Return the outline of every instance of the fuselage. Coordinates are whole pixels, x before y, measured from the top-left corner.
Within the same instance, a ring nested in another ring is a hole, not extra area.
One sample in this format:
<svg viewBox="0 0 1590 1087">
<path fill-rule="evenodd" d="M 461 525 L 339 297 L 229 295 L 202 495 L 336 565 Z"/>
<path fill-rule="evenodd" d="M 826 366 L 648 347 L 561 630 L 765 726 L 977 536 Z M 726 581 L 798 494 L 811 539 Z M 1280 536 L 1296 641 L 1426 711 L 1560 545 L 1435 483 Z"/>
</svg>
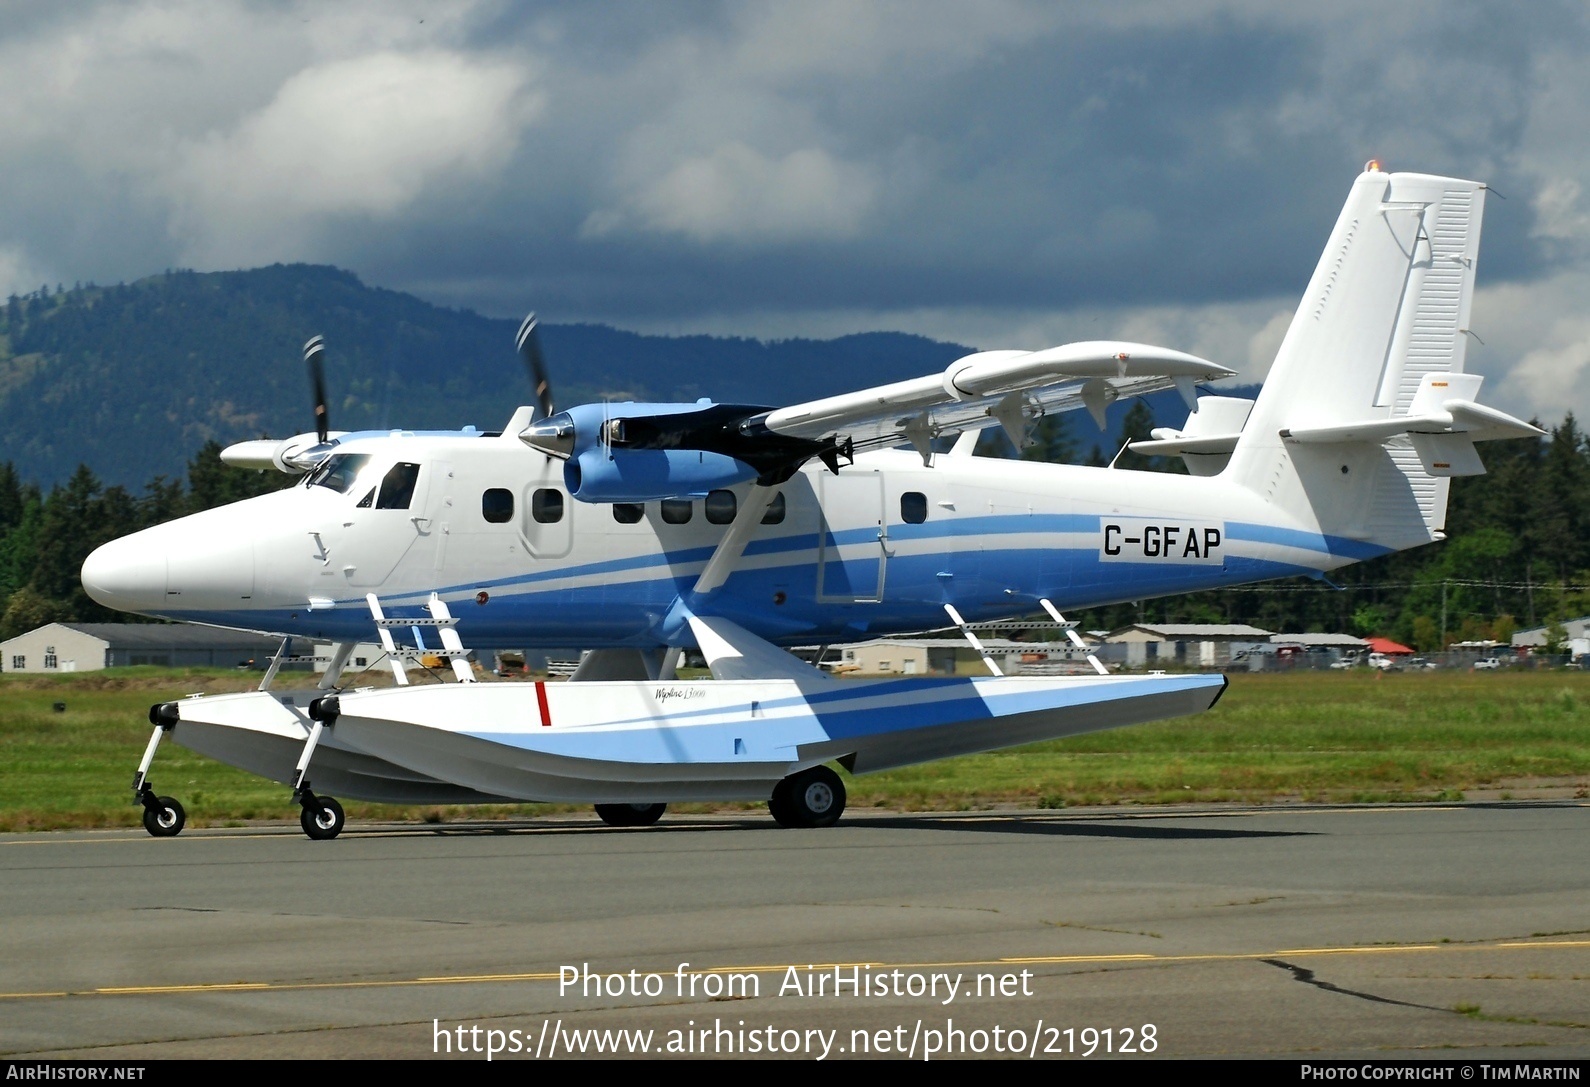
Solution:
<svg viewBox="0 0 1590 1087">
<path fill-rule="evenodd" d="M 945 625 L 945 603 L 972 621 L 1033 612 L 1043 597 L 1065 610 L 1328 570 L 1387 550 L 1297 524 L 1255 493 L 1215 477 L 1194 477 L 943 455 L 927 467 L 914 452 L 890 451 L 862 455 L 836 475 L 812 464 L 784 484 L 721 588 L 698 595 L 695 582 L 731 523 L 749 484 L 701 497 L 620 505 L 573 501 L 564 486 L 563 464 L 508 437 L 465 434 L 356 436 L 298 485 L 136 533 L 99 548 L 83 566 L 84 587 L 103 605 L 142 614 L 326 640 L 369 641 L 373 629 L 366 595 L 375 594 L 389 617 L 420 617 L 432 591 L 448 602 L 465 644 L 472 647 L 643 647 L 690 644 L 686 613 L 721 615 L 778 644 L 840 642 Z"/>
</svg>

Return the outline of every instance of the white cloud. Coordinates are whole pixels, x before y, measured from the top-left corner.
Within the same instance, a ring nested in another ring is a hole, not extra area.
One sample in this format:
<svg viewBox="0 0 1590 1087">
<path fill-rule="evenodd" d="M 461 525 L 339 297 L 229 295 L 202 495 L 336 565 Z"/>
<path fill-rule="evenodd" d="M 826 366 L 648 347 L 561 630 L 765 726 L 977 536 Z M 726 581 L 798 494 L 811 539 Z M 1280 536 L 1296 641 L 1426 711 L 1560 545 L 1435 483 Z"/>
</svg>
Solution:
<svg viewBox="0 0 1590 1087">
<path fill-rule="evenodd" d="M 680 235 L 698 242 L 738 242 L 844 238 L 856 234 L 874 201 L 878 185 L 868 170 L 839 160 L 820 148 L 803 148 L 775 158 L 738 142 L 729 142 L 706 155 L 689 158 L 631 194 L 618 209 L 596 211 L 587 220 L 583 231 L 589 236 L 602 236 L 629 228 Z"/>
<path fill-rule="evenodd" d="M 52 278 L 31 261 L 23 249 L 17 246 L 0 245 L 0 298 L 15 294 L 25 294 L 37 290 L 47 283 L 55 283 Z"/>
<path fill-rule="evenodd" d="M 1581 204 L 1582 189 L 1577 181 L 1568 177 L 1550 177 L 1543 183 L 1535 199 L 1536 221 L 1532 232 L 1537 236 L 1567 240 L 1590 240 L 1590 215 Z"/>
<path fill-rule="evenodd" d="M 1534 415 L 1553 423 L 1568 409 L 1585 416 L 1590 410 L 1590 315 L 1584 301 L 1590 297 L 1590 270 L 1567 269 L 1533 282 L 1482 287 L 1476 293 L 1470 324 L 1479 339 L 1468 345 L 1466 369 L 1486 376 L 1481 401 L 1526 418 Z"/>
<path fill-rule="evenodd" d="M 1529 402 L 1547 417 L 1554 418 L 1567 402 L 1585 403 L 1584 376 L 1590 361 L 1590 317 L 1564 317 L 1554 320 L 1543 338 L 1545 343 L 1524 355 L 1509 375 Z"/>
<path fill-rule="evenodd" d="M 416 53 L 381 52 L 309 67 L 286 79 L 272 101 L 228 130 L 180 146 L 174 169 L 186 191 L 186 209 L 178 228 L 202 263 L 255 263 L 300 255 L 292 251 L 319 217 L 338 215 L 389 217 L 411 205 L 429 185 L 477 178 L 506 164 L 542 100 L 525 90 L 526 74 L 516 66 L 451 52 Z"/>
</svg>

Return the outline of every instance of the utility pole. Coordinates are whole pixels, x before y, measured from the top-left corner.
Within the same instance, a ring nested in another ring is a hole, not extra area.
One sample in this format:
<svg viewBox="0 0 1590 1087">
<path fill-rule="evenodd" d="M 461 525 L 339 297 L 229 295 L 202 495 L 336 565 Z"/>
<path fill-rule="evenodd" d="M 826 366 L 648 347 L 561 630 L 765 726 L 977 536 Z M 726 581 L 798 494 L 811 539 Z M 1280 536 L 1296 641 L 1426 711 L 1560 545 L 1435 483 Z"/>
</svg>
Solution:
<svg viewBox="0 0 1590 1087">
<path fill-rule="evenodd" d="M 1441 626 L 1441 643 L 1442 651 L 1445 651 L 1448 645 L 1447 638 L 1447 581 L 1443 578 L 1442 585 Z"/>
</svg>

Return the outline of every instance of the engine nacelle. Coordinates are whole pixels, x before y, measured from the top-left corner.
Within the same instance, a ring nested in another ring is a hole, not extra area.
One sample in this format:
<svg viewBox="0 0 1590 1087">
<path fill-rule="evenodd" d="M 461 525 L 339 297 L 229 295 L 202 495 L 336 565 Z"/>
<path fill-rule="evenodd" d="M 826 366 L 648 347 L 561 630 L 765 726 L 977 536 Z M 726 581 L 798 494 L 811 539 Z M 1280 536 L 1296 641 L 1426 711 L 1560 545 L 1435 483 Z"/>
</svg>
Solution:
<svg viewBox="0 0 1590 1087">
<path fill-rule="evenodd" d="M 261 470 L 273 469 L 288 474 L 297 474 L 310 470 L 328 455 L 339 439 L 347 436 L 348 432 L 340 431 L 329 434 L 326 443 L 321 443 L 316 432 L 308 432 L 285 439 L 258 439 L 234 443 L 221 451 L 220 459 L 229 466 Z"/>
<path fill-rule="evenodd" d="M 571 496 L 583 502 L 602 503 L 626 502 L 635 503 L 666 498 L 701 496 L 714 489 L 725 488 L 755 477 L 756 471 L 738 460 L 721 454 L 696 450 L 599 448 L 590 448 L 569 459 L 564 466 L 565 484 Z"/>
<path fill-rule="evenodd" d="M 523 442 L 545 453 L 565 460 L 565 484 L 572 498 L 591 503 L 640 502 L 676 497 L 698 496 L 757 477 L 757 469 L 733 456 L 700 447 L 726 441 L 736 423 L 754 410 L 705 402 L 694 404 L 607 403 L 582 405 L 532 424 L 519 434 Z"/>
</svg>

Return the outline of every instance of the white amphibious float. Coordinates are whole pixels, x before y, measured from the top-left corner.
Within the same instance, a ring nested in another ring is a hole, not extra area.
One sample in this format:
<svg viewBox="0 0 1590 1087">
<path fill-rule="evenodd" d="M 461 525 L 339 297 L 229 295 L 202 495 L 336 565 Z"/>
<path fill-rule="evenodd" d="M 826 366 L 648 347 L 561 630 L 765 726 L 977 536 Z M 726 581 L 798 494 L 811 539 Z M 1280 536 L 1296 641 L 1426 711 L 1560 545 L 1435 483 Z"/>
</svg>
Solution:
<svg viewBox="0 0 1590 1087">
<path fill-rule="evenodd" d="M 161 703 L 135 785 L 151 834 L 177 834 L 186 818 L 178 800 L 156 795 L 146 776 L 162 736 L 292 787 L 310 837 L 335 837 L 344 823 L 338 796 L 406 804 L 517 800 L 592 802 L 609 824 L 650 824 L 670 801 L 764 799 L 781 825 L 831 825 L 845 806 L 837 763 L 853 774 L 1206 710 L 1227 682 L 1213 675 L 1088 675 L 984 678 L 832 679 L 780 647 L 839 643 L 956 623 L 976 646 L 969 624 L 1044 611 L 1081 647 L 1061 611 L 1328 570 L 1443 538 L 1449 477 L 1483 472 L 1474 442 L 1542 433 L 1476 401 L 1481 378 L 1463 372 L 1484 188 L 1473 181 L 1380 171 L 1373 163 L 1356 181 L 1257 401 L 1196 395 L 1196 385 L 1232 371 L 1179 351 L 1110 341 L 971 355 L 930 376 L 780 409 L 720 404 L 604 404 L 554 411 L 531 319 L 518 340 L 538 387 L 538 405 L 519 409 L 500 436 L 476 432 L 337 434 L 328 431 L 318 338 L 306 350 L 317 395 L 317 432 L 226 449 L 228 463 L 307 474 L 299 486 L 147 530 L 99 548 L 83 566 L 84 588 L 110 608 L 281 634 L 284 646 L 258 691 Z M 997 424 L 1021 444 L 1037 416 L 1177 387 L 1194 414 L 1134 449 L 1185 458 L 1190 476 L 990 460 L 971 455 L 978 431 Z M 469 648 L 585 646 L 587 652 L 570 683 L 474 683 Z M 314 690 L 273 689 L 293 638 L 333 642 L 328 671 Z M 343 666 L 374 628 L 391 658 L 397 687 L 344 689 Z M 450 657 L 458 683 L 408 687 L 400 658 L 429 650 Z M 713 681 L 680 681 L 673 670 L 685 647 L 703 653 Z"/>
</svg>

